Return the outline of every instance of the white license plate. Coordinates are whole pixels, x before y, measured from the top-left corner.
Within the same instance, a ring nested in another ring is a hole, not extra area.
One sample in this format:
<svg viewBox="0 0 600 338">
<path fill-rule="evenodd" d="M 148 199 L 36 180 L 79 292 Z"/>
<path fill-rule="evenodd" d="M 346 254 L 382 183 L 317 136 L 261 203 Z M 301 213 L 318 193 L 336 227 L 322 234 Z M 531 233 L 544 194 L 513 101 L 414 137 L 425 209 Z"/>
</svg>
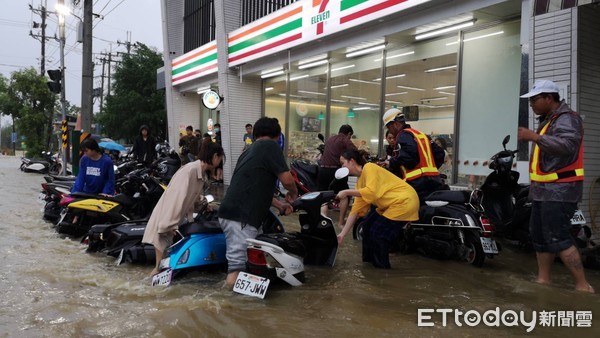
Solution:
<svg viewBox="0 0 600 338">
<path fill-rule="evenodd" d="M 495 240 L 494 240 L 490 238 L 480 237 L 484 253 L 489 254 L 498 254 L 498 249 Z"/>
<path fill-rule="evenodd" d="M 152 277 L 152 286 L 169 286 L 171 282 L 172 276 L 173 271 L 170 269 L 168 269 L 157 274 Z"/>
<path fill-rule="evenodd" d="M 581 210 L 577 209 L 579 210 L 576 210 L 571 220 L 571 224 L 574 225 L 582 225 L 586 224 L 586 221 L 584 216 Z"/>
<path fill-rule="evenodd" d="M 233 291 L 242 294 L 259 298 L 264 299 L 270 280 L 266 278 L 243 272 L 240 272 L 236 281 L 234 285 Z"/>
<path fill-rule="evenodd" d="M 46 193 L 40 192 L 38 196 L 38 202 L 41 203 L 45 203 L 45 200 L 47 195 L 45 194 Z"/>
</svg>

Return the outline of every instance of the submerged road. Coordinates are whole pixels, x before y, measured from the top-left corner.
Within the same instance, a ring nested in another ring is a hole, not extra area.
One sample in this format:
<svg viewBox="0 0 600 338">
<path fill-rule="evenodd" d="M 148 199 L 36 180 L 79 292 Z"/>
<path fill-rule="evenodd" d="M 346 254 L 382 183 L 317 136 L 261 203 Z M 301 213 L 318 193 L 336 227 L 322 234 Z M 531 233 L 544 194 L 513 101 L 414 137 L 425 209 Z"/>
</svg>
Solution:
<svg viewBox="0 0 600 338">
<path fill-rule="evenodd" d="M 307 267 L 306 284 L 296 288 L 281 286 L 270 287 L 264 300 L 239 295 L 222 288 L 225 273 L 193 274 L 167 288 L 150 286 L 150 266 L 115 265 L 112 257 L 87 254 L 78 241 L 61 237 L 50 224 L 42 220 L 41 205 L 37 199 L 43 179 L 41 175 L 23 173 L 18 170 L 20 159 L 13 157 L 0 157 L 0 254 L 2 261 L 0 279 L 0 337 L 368 337 L 511 337 L 520 336 L 549 337 L 600 337 L 600 296 L 574 292 L 571 278 L 565 267 L 558 263 L 553 266 L 553 285 L 545 286 L 534 283 L 536 267 L 535 255 L 507 246 L 494 260 L 487 260 L 481 269 L 456 261 L 442 261 L 416 255 L 391 255 L 392 270 L 379 270 L 361 262 L 360 243 L 347 238 L 333 268 Z M 587 270 L 588 280 L 600 291 L 600 271 Z M 298 216 L 283 217 L 287 228 L 294 229 Z"/>
</svg>

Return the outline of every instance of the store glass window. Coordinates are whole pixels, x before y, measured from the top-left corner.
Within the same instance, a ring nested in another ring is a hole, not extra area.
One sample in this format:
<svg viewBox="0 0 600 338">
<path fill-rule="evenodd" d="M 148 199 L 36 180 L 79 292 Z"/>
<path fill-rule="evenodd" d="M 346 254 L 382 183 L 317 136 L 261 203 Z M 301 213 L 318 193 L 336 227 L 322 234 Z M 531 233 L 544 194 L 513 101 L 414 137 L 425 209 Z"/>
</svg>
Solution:
<svg viewBox="0 0 600 338">
<path fill-rule="evenodd" d="M 507 148 L 516 149 L 516 136 L 518 121 L 518 113 L 521 60 L 520 33 L 520 22 L 515 21 L 464 34 L 463 42 L 462 77 L 460 92 L 460 118 L 458 172 L 459 182 L 474 187 L 480 186 L 484 177 L 489 173 L 488 163 L 491 156 L 501 149 L 502 140 L 507 135 L 512 136 Z"/>
</svg>

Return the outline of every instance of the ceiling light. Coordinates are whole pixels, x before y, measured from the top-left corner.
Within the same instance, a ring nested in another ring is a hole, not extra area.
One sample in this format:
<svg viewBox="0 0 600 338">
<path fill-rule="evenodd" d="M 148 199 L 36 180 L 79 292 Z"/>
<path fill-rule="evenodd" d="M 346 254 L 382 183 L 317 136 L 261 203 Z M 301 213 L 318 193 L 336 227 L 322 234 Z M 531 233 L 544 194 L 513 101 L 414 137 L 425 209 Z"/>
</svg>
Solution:
<svg viewBox="0 0 600 338">
<path fill-rule="evenodd" d="M 316 56 L 302 60 L 298 62 L 298 65 L 302 65 L 322 60 L 327 58 L 327 54 L 321 54 Z"/>
<path fill-rule="evenodd" d="M 400 88 L 412 90 L 421 91 L 425 91 L 425 89 L 421 88 L 412 87 L 397 85 L 398 88 Z"/>
<path fill-rule="evenodd" d="M 451 69 L 453 69 L 457 67 L 457 65 L 451 65 L 447 66 L 435 68 L 429 69 L 424 71 L 427 73 L 435 72 L 440 71 Z"/>
<path fill-rule="evenodd" d="M 488 34 L 470 38 L 466 39 L 463 39 L 463 42 L 466 42 L 475 40 L 479 39 L 493 36 L 502 34 L 505 32 L 503 31 L 500 31 L 496 32 Z M 456 40 L 458 41 L 447 43 L 446 46 L 448 46 L 453 45 L 458 43 L 460 41 Z"/>
<path fill-rule="evenodd" d="M 267 87 L 266 86 L 265 91 L 269 91 L 274 89 L 274 87 Z"/>
<path fill-rule="evenodd" d="M 350 99 L 363 100 L 368 100 L 365 98 L 361 97 L 357 97 L 351 96 L 341 95 L 341 97 Z"/>
<path fill-rule="evenodd" d="M 380 83 L 371 81 L 355 79 L 349 79 L 349 81 L 363 83 L 369 84 L 380 85 Z"/>
<path fill-rule="evenodd" d="M 314 67 L 325 64 L 329 61 L 325 59 L 325 60 L 314 61 L 314 62 L 303 64 L 298 66 L 298 69 L 305 69 Z"/>
<path fill-rule="evenodd" d="M 274 68 L 261 71 L 261 75 L 262 75 L 275 72 L 279 71 L 283 71 L 283 67 L 281 66 Z"/>
<path fill-rule="evenodd" d="M 302 93 L 316 95 L 320 95 L 324 96 L 326 95 L 325 93 L 315 92 L 310 91 L 298 90 L 299 93 Z"/>
<path fill-rule="evenodd" d="M 415 53 L 415 51 L 411 51 L 407 52 L 386 57 L 386 60 L 389 60 L 395 58 L 404 56 L 411 55 Z M 379 58 L 374 60 L 375 62 L 379 62 L 383 59 L 381 58 Z"/>
<path fill-rule="evenodd" d="M 445 27 L 440 29 L 433 30 L 422 34 L 416 35 L 415 38 L 417 40 L 421 40 L 427 38 L 444 34 L 450 32 L 462 29 L 468 27 L 473 26 L 476 20 L 477 19 L 474 19 L 454 25 Z"/>
<path fill-rule="evenodd" d="M 368 54 L 376 51 L 381 50 L 385 48 L 385 44 L 380 44 L 382 45 L 379 45 L 352 52 L 346 54 L 346 58 L 351 58 L 357 56 Z"/>
<path fill-rule="evenodd" d="M 390 93 L 384 95 L 386 96 L 402 95 L 409 93 L 405 91 L 404 92 Z"/>
<path fill-rule="evenodd" d="M 302 75 L 290 78 L 290 81 L 294 81 L 300 79 L 309 77 L 309 75 L 307 74 L 303 74 L 305 75 Z"/>
<path fill-rule="evenodd" d="M 351 65 L 343 66 L 338 68 L 334 68 L 330 70 L 333 72 L 334 71 L 337 71 L 349 68 L 355 67 L 355 65 L 353 64 Z"/>
<path fill-rule="evenodd" d="M 262 74 L 261 77 L 263 79 L 272 77 L 285 74 L 284 73 L 283 69 L 278 71 L 274 71 L 276 72 Z"/>
<path fill-rule="evenodd" d="M 440 94 L 449 95 L 455 96 L 455 93 L 447 92 L 443 91 L 439 91 Z"/>
<path fill-rule="evenodd" d="M 375 106 L 379 106 L 379 104 L 376 104 L 364 102 L 358 102 L 358 104 L 362 105 Z"/>
<path fill-rule="evenodd" d="M 334 99 L 329 100 L 333 102 L 345 103 L 346 101 L 344 100 Z"/>
<path fill-rule="evenodd" d="M 429 98 L 424 98 L 419 101 L 423 102 L 427 101 L 427 102 L 431 101 L 435 101 L 448 99 L 448 97 L 433 97 Z"/>
<path fill-rule="evenodd" d="M 448 85 L 450 86 L 445 86 L 435 87 L 434 90 L 441 90 L 454 88 L 457 86 L 453 85 Z"/>
<path fill-rule="evenodd" d="M 348 84 L 342 84 L 338 85 L 332 86 L 329 88 L 334 89 L 344 87 L 346 87 L 350 85 Z"/>
<path fill-rule="evenodd" d="M 401 105 L 404 103 L 401 101 L 397 101 L 385 100 L 386 103 L 388 103 Z"/>
<path fill-rule="evenodd" d="M 367 110 L 371 110 L 374 108 L 368 107 L 359 107 L 352 109 L 355 111 Z M 354 116 L 350 116 L 350 111 L 348 114 L 348 117 L 356 117 Z"/>
<path fill-rule="evenodd" d="M 388 76 L 387 75 L 386 80 L 388 80 L 396 78 L 404 77 L 407 75 L 405 74 L 397 74 L 399 75 Z M 372 81 L 380 81 L 381 79 L 382 78 L 377 78 Z"/>
</svg>

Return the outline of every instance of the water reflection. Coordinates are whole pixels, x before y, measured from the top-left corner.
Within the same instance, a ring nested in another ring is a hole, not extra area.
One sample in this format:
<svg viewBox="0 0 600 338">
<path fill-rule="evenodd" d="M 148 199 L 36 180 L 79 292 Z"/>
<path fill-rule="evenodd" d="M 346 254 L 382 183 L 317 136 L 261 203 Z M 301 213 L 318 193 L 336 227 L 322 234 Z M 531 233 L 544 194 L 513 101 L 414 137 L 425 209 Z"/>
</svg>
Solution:
<svg viewBox="0 0 600 338">
<path fill-rule="evenodd" d="M 42 176 L 18 172 L 18 159 L 0 158 L 0 178 L 3 186 L 0 192 L 0 252 L 3 262 L 0 278 L 0 333 L 4 336 L 35 337 L 79 337 L 83 336 L 138 337 L 194 337 L 198 336 L 273 337 L 375 336 L 380 337 L 417 336 L 513 336 L 525 334 L 525 326 L 490 328 L 480 324 L 476 327 L 460 326 L 451 319 L 443 328 L 440 313 L 432 315 L 435 327 L 417 328 L 417 309 L 452 309 L 485 311 L 498 307 L 503 310 L 523 311 L 530 318 L 532 311 L 575 311 L 590 310 L 600 317 L 600 297 L 572 292 L 573 283 L 565 267 L 555 266 L 552 288 L 533 283 L 536 264 L 534 256 L 506 246 L 497 258 L 488 261 L 479 269 L 453 260 L 441 261 L 415 255 L 391 255 L 392 270 L 379 270 L 361 262 L 360 243 L 347 239 L 339 251 L 334 268 L 308 266 L 306 272 L 307 284 L 297 288 L 281 285 L 271 287 L 265 300 L 240 296 L 222 288 L 225 273 L 192 274 L 167 288 L 150 288 L 149 266 L 115 265 L 114 258 L 87 254 L 78 242 L 61 237 L 46 223 L 41 220 L 40 205 L 36 200 Z M 535 328 L 531 335 L 540 337 L 585 336 L 598 336 L 599 329 L 593 318 L 593 328 Z M 600 272 L 588 271 L 589 281 L 600 290 Z M 291 231 L 297 217 L 288 216 L 284 220 Z"/>
</svg>

